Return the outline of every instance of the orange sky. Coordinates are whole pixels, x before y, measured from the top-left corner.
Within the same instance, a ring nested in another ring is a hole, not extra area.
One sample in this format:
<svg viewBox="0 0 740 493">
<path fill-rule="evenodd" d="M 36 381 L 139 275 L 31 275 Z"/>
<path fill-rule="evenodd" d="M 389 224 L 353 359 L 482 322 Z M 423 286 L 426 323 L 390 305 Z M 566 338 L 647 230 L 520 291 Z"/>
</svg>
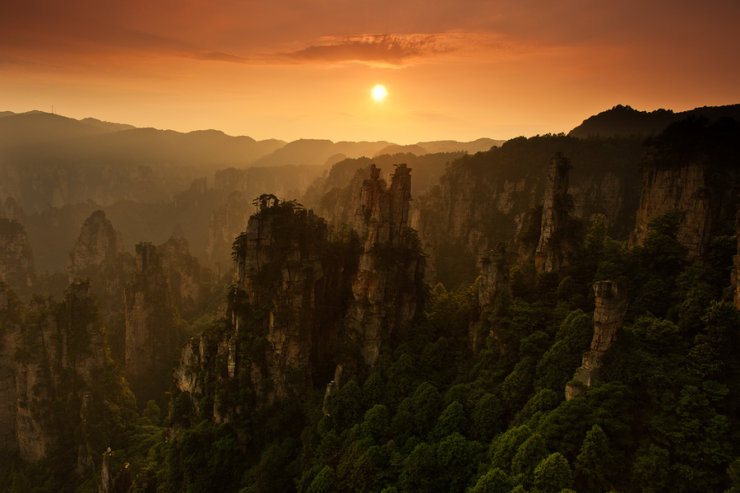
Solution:
<svg viewBox="0 0 740 493">
<path fill-rule="evenodd" d="M 740 102 L 740 3 L 736 0 L 609 1 L 586 0 L 516 1 L 476 0 L 386 0 L 359 2 L 355 0 L 282 1 L 128 0 L 3 0 L 0 4 L 0 110 L 23 111 L 40 109 L 78 118 L 90 116 L 112 121 L 184 131 L 211 127 L 260 139 L 329 138 L 333 140 L 387 140 L 402 143 L 439 139 L 507 138 L 538 133 L 567 131 L 588 116 L 621 103 L 648 110 L 664 107 L 679 110 Z M 385 84 L 390 94 L 384 104 L 373 103 L 369 90 L 377 83 Z"/>
</svg>

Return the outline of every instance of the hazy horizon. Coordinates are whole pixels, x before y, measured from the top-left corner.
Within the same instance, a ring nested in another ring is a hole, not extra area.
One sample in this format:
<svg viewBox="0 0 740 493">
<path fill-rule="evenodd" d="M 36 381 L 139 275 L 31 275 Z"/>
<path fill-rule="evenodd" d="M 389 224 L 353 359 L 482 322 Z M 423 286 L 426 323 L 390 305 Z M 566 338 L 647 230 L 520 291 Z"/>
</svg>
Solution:
<svg viewBox="0 0 740 493">
<path fill-rule="evenodd" d="M 702 105 L 720 105 L 740 101 L 740 72 L 735 51 L 740 35 L 734 24 L 740 16 L 740 4 L 721 0 L 705 9 L 688 2 L 636 2 L 596 5 L 586 2 L 444 2 L 433 5 L 385 2 L 357 6 L 331 0 L 320 5 L 296 0 L 280 5 L 243 4 L 114 2 L 94 6 L 75 0 L 62 5 L 55 2 L 5 2 L 0 8 L 0 61 L 2 105 L 15 112 L 36 108 L 80 118 L 90 115 L 100 119 L 184 131 L 208 127 L 260 139 L 330 138 L 334 140 L 387 140 L 402 143 L 441 139 L 472 140 L 484 135 L 499 139 L 564 131 L 577 125 L 583 118 L 621 103 L 645 110 L 668 108 L 679 111 Z M 371 100 L 370 91 L 375 84 L 385 84 L 388 98 L 382 104 Z"/>
</svg>

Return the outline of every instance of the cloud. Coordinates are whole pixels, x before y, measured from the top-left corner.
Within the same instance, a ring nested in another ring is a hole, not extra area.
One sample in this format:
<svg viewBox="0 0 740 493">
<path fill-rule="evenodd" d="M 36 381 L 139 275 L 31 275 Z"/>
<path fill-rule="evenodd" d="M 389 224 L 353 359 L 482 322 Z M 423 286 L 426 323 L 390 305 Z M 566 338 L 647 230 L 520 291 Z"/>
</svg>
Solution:
<svg viewBox="0 0 740 493">
<path fill-rule="evenodd" d="M 413 59 L 431 57 L 454 51 L 458 48 L 447 34 L 390 34 L 370 35 L 366 34 L 354 36 L 324 36 L 316 43 L 296 51 L 279 53 L 272 57 L 274 61 L 279 62 L 284 61 L 297 63 L 306 62 L 326 62 L 331 63 L 360 62 L 374 65 L 378 64 L 382 65 L 401 66 Z"/>
<path fill-rule="evenodd" d="M 245 63 L 246 59 L 245 58 L 230 54 L 216 51 L 210 51 L 206 52 L 197 52 L 192 56 L 198 59 L 212 61 L 218 61 L 238 63 Z"/>
</svg>

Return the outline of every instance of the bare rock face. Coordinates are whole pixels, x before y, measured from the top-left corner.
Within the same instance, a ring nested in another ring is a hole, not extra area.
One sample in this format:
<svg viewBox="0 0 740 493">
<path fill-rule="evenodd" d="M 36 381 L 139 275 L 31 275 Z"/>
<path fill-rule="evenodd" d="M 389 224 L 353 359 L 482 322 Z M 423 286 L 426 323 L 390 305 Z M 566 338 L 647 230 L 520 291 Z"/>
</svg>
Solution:
<svg viewBox="0 0 740 493">
<path fill-rule="evenodd" d="M 640 245 L 647 237 L 649 224 L 652 219 L 668 212 L 677 211 L 681 213 L 681 218 L 675 232 L 676 238 L 687 250 L 687 261 L 703 261 L 711 236 L 720 231 L 724 234 L 725 229 L 735 218 L 738 208 L 738 192 L 740 185 L 740 176 L 737 165 L 738 143 L 740 139 L 740 125 L 732 119 L 723 119 L 713 122 L 698 118 L 687 118 L 671 125 L 660 135 L 652 139 L 648 155 L 641 168 L 642 186 L 635 227 L 631 239 L 631 245 Z"/>
<path fill-rule="evenodd" d="M 16 380 L 17 366 L 14 361 L 17 343 L 16 341 L 21 331 L 22 321 L 18 307 L 19 303 L 12 292 L 8 290 L 6 285 L 0 283 L 0 450 L 18 452 L 17 434 L 16 436 L 18 405 Z"/>
<path fill-rule="evenodd" d="M 31 286 L 35 277 L 33 257 L 28 237 L 22 224 L 16 220 L 12 219 L 0 218 L 0 282 L 4 282 L 17 289 L 23 289 Z"/>
<path fill-rule="evenodd" d="M 162 269 L 165 275 L 169 291 L 171 295 L 173 304 L 177 307 L 178 311 L 185 316 L 194 311 L 202 300 L 208 279 L 207 272 L 201 266 L 197 259 L 190 254 L 189 244 L 178 229 L 168 241 L 158 247 L 157 252 L 160 258 Z"/>
<path fill-rule="evenodd" d="M 302 374 L 306 381 L 299 382 L 299 386 L 307 385 L 311 378 L 311 355 L 316 349 L 312 345 L 320 328 L 316 317 L 324 302 L 323 296 L 330 287 L 321 260 L 323 247 L 327 245 L 325 223 L 308 211 L 294 208 L 289 204 L 282 204 L 274 197 L 264 198 L 260 206 L 260 213 L 250 218 L 246 232 L 239 237 L 237 261 L 237 289 L 242 292 L 250 306 L 249 312 L 235 315 L 235 335 L 244 330 L 262 331 L 270 349 L 264 353 L 264 364 L 251 370 L 254 378 L 271 382 L 274 392 L 267 395 L 267 401 L 286 397 L 292 391 L 288 377 Z M 247 329 L 250 317 L 259 309 L 265 310 L 267 315 Z M 324 335 L 327 339 L 337 339 L 327 331 Z"/>
<path fill-rule="evenodd" d="M 197 259 L 190 254 L 187 242 L 177 230 L 168 241 L 157 247 L 149 243 L 141 243 L 136 246 L 136 266 L 123 291 L 124 305 L 124 366 L 132 387 L 139 399 L 145 401 L 162 394 L 170 385 L 172 369 L 176 366 L 178 356 L 185 341 L 181 316 L 186 319 L 198 313 L 210 279 L 207 271 L 202 269 Z"/>
<path fill-rule="evenodd" d="M 545 190 L 539 240 L 535 253 L 535 267 L 538 273 L 549 273 L 558 271 L 563 263 L 564 257 L 562 231 L 568 221 L 569 204 L 568 187 L 568 181 L 570 162 L 559 153 L 553 157 L 548 168 L 548 178 Z"/>
<path fill-rule="evenodd" d="M 234 241 L 235 281 L 230 298 L 229 320 L 191 340 L 182 353 L 180 365 L 174 374 L 179 392 L 197 396 L 210 395 L 210 399 L 193 399 L 193 403 L 210 402 L 213 409 L 203 410 L 219 422 L 227 421 L 235 414 L 304 394 L 308 388 L 326 384 L 342 356 L 339 352 L 342 322 L 351 291 L 351 279 L 358 266 L 357 239 L 334 243 L 328 240 L 326 222 L 293 202 L 281 202 L 273 195 L 265 194 L 257 202 L 260 211 L 251 217 L 244 232 Z M 240 389 L 241 397 L 237 400 L 230 398 L 227 389 Z"/>
<path fill-rule="evenodd" d="M 396 169 L 388 189 L 380 178 L 380 172 L 373 164 L 370 169 L 370 178 L 364 181 L 361 190 L 361 205 L 356 214 L 355 229 L 359 234 L 363 244 L 358 271 L 352 283 L 353 301 L 348 312 L 346 325 L 350 331 L 350 337 L 358 343 L 364 362 L 372 367 L 378 356 L 381 343 L 395 331 L 401 329 L 410 322 L 416 312 L 418 301 L 418 285 L 423 275 L 424 263 L 418 239 L 408 225 L 410 198 L 410 169 L 401 163 Z"/>
<path fill-rule="evenodd" d="M 344 226 L 354 227 L 357 210 L 360 208 L 361 196 L 360 191 L 365 180 L 370 180 L 371 168 L 369 164 L 358 169 L 334 166 L 331 171 L 325 183 L 316 183 L 313 190 L 309 189 L 304 200 L 312 204 L 317 214 L 326 219 L 330 229 L 330 236 L 334 233 L 341 236 L 341 231 Z M 318 191 L 322 184 L 325 188 L 324 190 Z"/>
<path fill-rule="evenodd" d="M 572 196 L 573 209 L 572 216 L 581 218 L 587 223 L 594 214 L 605 214 L 612 237 L 627 234 L 632 227 L 639 197 L 635 192 L 639 176 L 633 166 L 614 166 L 603 161 L 603 151 L 584 154 L 577 150 L 587 143 L 553 142 L 538 153 L 537 159 L 524 167 L 522 157 L 533 142 L 514 138 L 497 149 L 451 162 L 438 185 L 415 197 L 412 206 L 412 226 L 418 230 L 427 259 L 427 280 L 433 282 L 440 280 L 449 288 L 467 282 L 479 272 L 476 262 L 485 252 L 501 242 L 507 243 L 511 252 L 519 255 L 518 263 L 533 263 L 542 224 L 542 209 L 548 177 L 547 168 L 556 150 L 567 152 L 574 166 L 568 177 L 568 194 Z M 639 145 L 627 146 L 615 142 L 619 161 L 638 163 L 644 151 Z"/>
<path fill-rule="evenodd" d="M 159 390 L 166 389 L 169 383 L 169 373 L 174 365 L 175 355 L 183 341 L 177 321 L 166 276 L 162 266 L 161 257 L 155 246 L 149 243 L 141 243 L 136 246 L 136 257 L 137 269 L 133 279 L 124 291 L 125 317 L 125 371 L 135 393 L 145 401 L 155 397 Z"/>
<path fill-rule="evenodd" d="M 705 167 L 696 162 L 685 166 L 670 167 L 647 166 L 643 168 L 640 204 L 637 214 L 635 228 L 629 243 L 639 246 L 645 239 L 648 232 L 648 224 L 653 218 L 674 210 L 683 211 L 683 217 L 679 225 L 676 237 L 681 244 L 687 248 L 689 260 L 701 258 L 711 233 L 713 223 L 711 199 L 705 175 Z"/>
<path fill-rule="evenodd" d="M 618 330 L 622 327 L 627 307 L 627 297 L 614 281 L 599 281 L 594 284 L 595 303 L 594 318 L 594 333 L 590 350 L 583 354 L 582 364 L 575 372 L 573 381 L 568 383 L 565 390 L 567 400 L 581 394 L 584 387 L 589 387 L 598 376 L 598 371 L 601 367 L 604 355 L 615 342 Z"/>
<path fill-rule="evenodd" d="M 478 295 L 479 305 L 483 308 L 491 306 L 500 290 L 508 284 L 509 278 L 509 266 L 507 261 L 506 246 L 502 242 L 497 248 L 486 253 L 481 259 L 481 272 L 478 287 Z"/>
<path fill-rule="evenodd" d="M 67 271 L 70 282 L 92 277 L 106 265 L 114 262 L 121 250 L 121 235 L 115 230 L 103 211 L 98 210 L 85 220 L 81 229 L 80 234 L 67 262 Z"/>
<path fill-rule="evenodd" d="M 378 169 L 372 168 L 358 193 L 363 198 L 354 224 L 360 231 L 347 231 L 331 239 L 325 221 L 294 202 L 282 202 L 269 193 L 255 201 L 259 211 L 249 219 L 246 230 L 234 241 L 233 252 L 236 265 L 235 282 L 229 298 L 229 317 L 186 345 L 175 373 L 178 391 L 197 407 L 206 403 L 210 409 L 198 409 L 218 422 L 230 421 L 235 415 L 263 406 L 304 395 L 308 389 L 324 389 L 334 375 L 334 386 L 338 385 L 338 367 L 350 375 L 375 362 L 380 348 L 394 330 L 401 330 L 415 314 L 418 304 L 423 262 L 415 235 L 407 228 L 410 196 L 410 172 L 402 165 L 397 168 L 389 188 L 379 177 Z"/>
<path fill-rule="evenodd" d="M 244 230 L 250 216 L 256 210 L 246 195 L 238 190 L 229 194 L 225 204 L 212 212 L 210 217 L 208 237 L 206 248 L 206 253 L 209 265 L 216 267 L 216 271 L 219 276 L 227 272 L 232 265 L 231 252 L 231 247 L 235 237 Z"/>
<path fill-rule="evenodd" d="M 31 462 L 42 459 L 52 446 L 62 446 L 70 449 L 69 465 L 82 475 L 96 469 L 96 459 L 102 451 L 97 449 L 110 430 L 101 431 L 100 411 L 113 406 L 121 410 L 127 397 L 113 363 L 108 356 L 102 328 L 87 283 L 76 283 L 69 287 L 63 302 L 57 303 L 52 300 L 34 299 L 24 318 L 22 307 L 15 296 L 4 288 L 0 289 L 0 403 L 0 451 L 17 452 L 23 460 Z M 75 430 L 73 437 L 60 428 L 60 422 L 66 428 Z M 114 421 L 121 418 L 109 414 L 105 417 Z M 116 384 L 109 385 L 108 377 Z"/>
<path fill-rule="evenodd" d="M 69 282 L 89 282 L 91 289 L 95 294 L 107 332 L 107 339 L 111 349 L 111 355 L 118 363 L 123 363 L 124 345 L 124 335 L 123 292 L 126 285 L 135 270 L 135 261 L 129 253 L 123 251 L 121 237 L 103 211 L 97 210 L 86 219 L 81 227 L 78 239 L 69 255 L 66 268 Z"/>
</svg>

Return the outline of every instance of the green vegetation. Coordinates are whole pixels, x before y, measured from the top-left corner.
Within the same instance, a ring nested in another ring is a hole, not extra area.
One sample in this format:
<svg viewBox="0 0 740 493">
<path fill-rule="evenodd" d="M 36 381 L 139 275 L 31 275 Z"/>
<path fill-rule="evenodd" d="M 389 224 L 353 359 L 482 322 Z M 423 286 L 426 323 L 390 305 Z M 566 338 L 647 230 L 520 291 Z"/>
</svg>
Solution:
<svg viewBox="0 0 740 493">
<path fill-rule="evenodd" d="M 675 236 L 675 217 L 669 214 L 654 221 L 644 246 L 630 250 L 605 235 L 602 220 L 597 219 L 579 243 L 591 261 L 567 266 L 559 283 L 541 282 L 518 296 L 504 290 L 494 306 L 480 314 L 473 287 L 449 292 L 440 284 L 428 292 L 424 316 L 383 350 L 371 373 L 350 378 L 324 402 L 322 389 L 308 392 L 304 401 L 264 407 L 235 422 L 219 423 L 186 407 L 181 410 L 177 394 L 165 426 L 174 426 L 174 437 L 163 442 L 158 413 L 149 406 L 135 436 L 150 449 L 130 447 L 114 452 L 132 462 L 134 487 L 151 491 L 300 491 L 538 492 L 671 491 L 721 491 L 737 483 L 740 368 L 738 360 L 740 316 L 733 306 L 722 300 L 721 286 L 706 283 L 728 269 L 726 264 L 687 265 Z M 590 343 L 592 324 L 587 305 L 592 306 L 591 282 L 609 272 L 630 288 L 632 305 L 615 347 L 608 353 L 601 380 L 580 396 L 565 402 L 563 389 Z M 474 354 L 467 343 L 470 329 L 486 335 L 479 351 Z M 654 299 L 655 283 L 672 296 Z"/>
</svg>

